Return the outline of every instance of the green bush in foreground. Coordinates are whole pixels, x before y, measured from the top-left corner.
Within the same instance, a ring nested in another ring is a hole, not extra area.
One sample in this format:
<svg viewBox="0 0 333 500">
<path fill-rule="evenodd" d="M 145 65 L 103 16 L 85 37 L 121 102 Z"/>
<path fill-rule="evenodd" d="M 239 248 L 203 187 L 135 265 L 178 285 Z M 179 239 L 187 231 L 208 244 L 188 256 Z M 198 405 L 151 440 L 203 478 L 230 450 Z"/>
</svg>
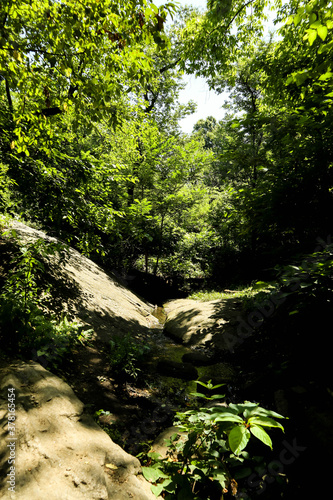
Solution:
<svg viewBox="0 0 333 500">
<path fill-rule="evenodd" d="M 246 401 L 242 404 L 231 404 L 191 410 L 182 413 L 178 412 L 174 424 L 180 431 L 185 432 L 187 436 L 186 440 L 180 439 L 180 434 L 176 433 L 166 442 L 169 448 L 167 458 L 161 458 L 159 454 L 153 451 L 148 453 L 147 466 L 142 468 L 144 477 L 152 483 L 151 489 L 156 496 L 163 494 L 165 499 L 221 499 L 225 493 L 237 494 L 237 480 L 248 476 L 252 473 L 251 464 L 258 461 L 258 457 L 251 457 L 246 450 L 247 444 L 254 438 L 272 449 L 272 441 L 266 429 L 273 428 L 284 430 L 280 422 L 275 419 L 285 418 L 278 413 L 261 408 L 259 404 Z M 215 389 L 219 386 L 200 383 L 208 389 Z M 204 394 L 195 393 L 195 395 L 208 399 Z M 218 395 L 213 397 L 218 400 Z"/>
</svg>

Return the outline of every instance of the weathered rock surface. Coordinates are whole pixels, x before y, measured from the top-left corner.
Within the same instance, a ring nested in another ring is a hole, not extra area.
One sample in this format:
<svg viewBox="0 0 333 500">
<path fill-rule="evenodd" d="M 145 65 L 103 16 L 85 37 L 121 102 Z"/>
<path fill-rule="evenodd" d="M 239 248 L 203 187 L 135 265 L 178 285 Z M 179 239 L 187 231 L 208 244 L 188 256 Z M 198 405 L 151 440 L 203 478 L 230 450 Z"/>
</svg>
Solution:
<svg viewBox="0 0 333 500">
<path fill-rule="evenodd" d="M 14 498 L 22 500 L 80 500 L 85 499 L 94 500 L 127 500 L 131 498 L 138 500 L 155 500 L 148 484 L 140 473 L 140 463 L 136 458 L 128 454 L 112 441 L 106 433 L 87 415 L 83 411 L 83 405 L 65 382 L 45 369 L 37 363 L 31 361 L 27 363 L 19 360 L 11 362 L 2 361 L 0 365 L 0 472 L 0 482 L 1 498 L 5 500 Z M 14 400 L 15 406 L 8 406 L 8 400 Z M 10 485 L 14 487 L 15 493 L 9 490 Z"/>
<path fill-rule="evenodd" d="M 121 500 L 130 498 L 142 500 L 155 498 L 140 472 L 139 461 L 114 444 L 107 434 L 84 412 L 84 405 L 75 395 L 70 386 L 35 362 L 11 361 L 1 360 L 0 365 L 0 497 L 4 499 L 15 498 L 21 500 L 46 500 L 104 499 Z M 56 312 L 65 311 L 70 319 L 76 319 L 94 330 L 94 339 L 107 342 L 115 335 L 130 334 L 134 336 L 149 332 L 149 328 L 159 321 L 150 314 L 153 307 L 128 290 L 113 274 L 107 274 L 97 265 L 70 247 L 64 264 L 53 255 L 46 278 L 51 280 L 50 310 Z M 23 242 L 34 241 L 39 237 L 56 243 L 58 241 L 42 232 L 14 220 L 11 226 Z M 14 388 L 15 402 L 14 436 L 9 435 L 8 387 Z M 9 490 L 8 475 L 14 471 L 15 493 Z M 15 453 L 15 463 L 9 463 L 10 453 Z"/>
<path fill-rule="evenodd" d="M 165 332 L 185 345 L 192 346 L 199 346 L 211 348 L 212 351 L 216 350 L 229 350 L 235 346 L 235 326 L 241 319 L 239 316 L 239 301 L 231 297 L 230 299 L 207 301 L 209 302 L 201 302 L 189 299 L 179 299 L 168 302 L 164 307 L 167 314 L 167 318 L 165 324 Z"/>
<path fill-rule="evenodd" d="M 60 310 L 67 312 L 69 317 L 77 319 L 88 326 L 94 329 L 95 334 L 98 339 L 106 342 L 115 334 L 135 332 L 139 332 L 158 324 L 158 320 L 151 314 L 152 306 L 142 300 L 120 283 L 116 276 L 112 274 L 106 274 L 103 269 L 73 248 L 68 248 L 69 257 L 65 263 L 58 266 L 52 266 L 51 271 L 57 270 L 52 284 L 55 288 L 55 296 L 63 298 L 62 303 L 58 305 Z M 42 231 L 37 230 L 17 221 L 12 221 L 10 227 L 14 229 L 20 238 L 24 241 L 33 241 L 39 238 L 43 238 L 49 241 L 57 242 L 57 240 L 48 236 Z M 54 311 L 55 305 L 51 304 Z"/>
</svg>

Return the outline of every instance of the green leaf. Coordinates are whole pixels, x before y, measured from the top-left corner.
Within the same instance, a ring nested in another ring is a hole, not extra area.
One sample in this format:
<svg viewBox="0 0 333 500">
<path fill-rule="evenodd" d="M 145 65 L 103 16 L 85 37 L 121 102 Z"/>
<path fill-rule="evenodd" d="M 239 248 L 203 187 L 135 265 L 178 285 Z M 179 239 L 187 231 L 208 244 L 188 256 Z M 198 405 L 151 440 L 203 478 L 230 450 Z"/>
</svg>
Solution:
<svg viewBox="0 0 333 500">
<path fill-rule="evenodd" d="M 317 29 L 318 34 L 320 38 L 324 41 L 326 39 L 328 32 L 328 30 L 326 26 L 322 25 L 320 25 Z"/>
<path fill-rule="evenodd" d="M 301 73 L 299 73 L 295 75 L 296 84 L 299 86 L 303 84 L 309 77 L 308 71 L 304 71 Z"/>
<path fill-rule="evenodd" d="M 309 31 L 308 29 L 308 39 L 310 46 L 312 46 L 317 37 L 317 31 L 315 30 L 310 29 Z"/>
<path fill-rule="evenodd" d="M 252 413 L 255 415 L 259 415 L 271 417 L 278 418 L 287 418 L 282 415 L 272 410 L 268 410 L 264 408 L 260 407 L 259 407 Z"/>
<path fill-rule="evenodd" d="M 176 485 L 172 479 L 168 478 L 163 481 L 163 482 L 156 485 L 151 485 L 151 489 L 157 498 L 162 492 L 164 490 L 168 491 L 170 493 L 174 493 L 176 490 Z"/>
<path fill-rule="evenodd" d="M 207 384 L 198 380 L 197 379 L 196 383 L 199 384 L 208 389 L 212 389 L 213 388 L 212 381 L 213 380 L 209 380 L 207 383 Z"/>
<path fill-rule="evenodd" d="M 148 452 L 147 455 L 148 456 L 154 460 L 158 460 L 161 456 L 158 452 L 151 451 L 153 452 Z"/>
<path fill-rule="evenodd" d="M 212 417 L 215 416 L 214 420 L 217 422 L 229 422 L 244 423 L 244 421 L 240 416 L 230 413 L 224 413 L 226 414 L 221 414 L 217 415 L 217 414 L 212 415 Z"/>
<path fill-rule="evenodd" d="M 250 432 L 261 441 L 272 449 L 272 442 L 270 437 L 266 431 L 261 427 L 257 425 L 252 425 L 250 428 Z"/>
<path fill-rule="evenodd" d="M 266 288 L 270 285 L 269 284 L 268 282 L 261 281 L 259 281 L 255 283 L 252 287 L 254 290 L 258 290 Z"/>
<path fill-rule="evenodd" d="M 147 481 L 154 483 L 158 481 L 158 479 L 163 478 L 168 478 L 169 476 L 164 473 L 161 469 L 152 467 L 142 467 L 142 471 L 143 475 Z"/>
<path fill-rule="evenodd" d="M 323 80 L 325 81 L 331 79 L 333 77 L 333 73 L 331 72 L 327 72 L 323 74 L 319 77 L 319 80 Z"/>
<path fill-rule="evenodd" d="M 223 488 L 226 487 L 226 486 L 228 482 L 228 474 L 221 471 L 217 472 L 213 471 L 212 475 L 214 479 L 218 481 Z"/>
<path fill-rule="evenodd" d="M 253 424 L 262 426 L 266 427 L 279 428 L 284 431 L 284 429 L 280 422 L 275 421 L 275 420 L 268 417 L 262 416 L 254 416 L 250 418 L 249 418 L 248 422 L 251 426 Z"/>
<path fill-rule="evenodd" d="M 190 394 L 193 396 L 202 398 L 206 398 L 208 397 L 204 394 L 196 392 L 191 392 Z"/>
<path fill-rule="evenodd" d="M 162 483 L 155 485 L 151 485 L 151 490 L 156 497 L 158 497 L 162 492 L 164 488 Z"/>
<path fill-rule="evenodd" d="M 309 21 L 310 25 L 316 21 L 317 19 L 317 15 L 315 13 L 311 13 L 309 19 Z"/>
<path fill-rule="evenodd" d="M 238 455 L 247 445 L 249 441 L 250 437 L 250 433 L 248 429 L 244 426 L 243 425 L 241 426 L 237 426 L 233 428 L 229 434 L 228 439 L 228 441 L 230 448 L 234 454 Z"/>
<path fill-rule="evenodd" d="M 242 413 L 245 410 L 249 410 L 253 411 L 254 409 L 258 408 L 259 404 L 250 402 L 246 402 L 242 404 L 235 404 L 231 403 L 229 406 L 229 409 L 233 409 L 234 410 L 238 413 Z"/>
<path fill-rule="evenodd" d="M 312 29 L 316 29 L 321 26 L 321 24 L 319 20 L 316 20 L 312 22 L 311 21 L 310 19 L 310 28 Z"/>
</svg>

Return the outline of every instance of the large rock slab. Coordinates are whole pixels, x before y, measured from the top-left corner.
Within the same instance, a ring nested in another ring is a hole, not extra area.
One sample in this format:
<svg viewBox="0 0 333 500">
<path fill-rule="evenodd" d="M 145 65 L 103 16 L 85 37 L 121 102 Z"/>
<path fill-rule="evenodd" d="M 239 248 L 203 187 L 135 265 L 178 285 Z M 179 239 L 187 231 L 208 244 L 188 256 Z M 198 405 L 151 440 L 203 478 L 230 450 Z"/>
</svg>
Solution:
<svg viewBox="0 0 333 500">
<path fill-rule="evenodd" d="M 3 360 L 0 365 L 0 487 L 2 499 L 43 500 L 94 500 L 127 500 L 131 498 L 138 500 L 155 500 L 148 484 L 140 473 L 140 464 L 138 459 L 128 454 L 112 441 L 108 435 L 98 426 L 90 416 L 85 415 L 83 405 L 78 399 L 68 384 L 42 367 L 39 363 L 18 361 L 7 362 Z"/>
<path fill-rule="evenodd" d="M 212 350 L 229 350 L 235 344 L 234 339 L 236 332 L 236 324 L 241 320 L 239 310 L 240 304 L 237 299 L 231 298 L 229 299 L 217 300 L 202 302 L 190 299 L 179 299 L 170 301 L 164 306 L 167 317 L 165 324 L 165 332 L 173 338 L 184 344 L 189 346 L 206 347 Z"/>
<path fill-rule="evenodd" d="M 158 325 L 158 320 L 151 314 L 153 307 L 126 288 L 114 274 L 105 272 L 101 267 L 69 246 L 67 261 L 57 263 L 57 256 L 53 256 L 48 271 L 54 293 L 50 299 L 51 311 L 66 312 L 69 318 L 75 318 L 94 329 L 95 335 L 98 339 L 107 342 L 115 334 L 125 334 L 131 332 L 135 333 L 144 331 L 148 328 Z M 40 238 L 56 243 L 58 240 L 47 235 L 42 231 L 32 228 L 20 222 L 14 220 L 9 223 L 9 228 L 14 229 L 21 241 L 34 241 Z"/>
</svg>

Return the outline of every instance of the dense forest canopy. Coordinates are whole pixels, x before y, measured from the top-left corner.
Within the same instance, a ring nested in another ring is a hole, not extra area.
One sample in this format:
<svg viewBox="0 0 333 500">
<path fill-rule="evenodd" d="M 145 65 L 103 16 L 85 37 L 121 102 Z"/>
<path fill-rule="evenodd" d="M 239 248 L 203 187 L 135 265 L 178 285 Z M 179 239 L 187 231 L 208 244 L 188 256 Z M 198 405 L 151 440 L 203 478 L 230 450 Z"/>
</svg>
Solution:
<svg viewBox="0 0 333 500">
<path fill-rule="evenodd" d="M 3 0 L 0 13 L 0 202 L 3 213 L 33 221 L 111 268 L 122 270 L 140 269 L 181 284 L 196 278 L 224 285 L 239 279 L 254 279 L 267 274 L 278 263 L 284 263 L 300 252 L 312 252 L 316 245 L 316 238 L 326 239 L 331 232 L 332 190 L 332 121 L 333 75 L 332 2 L 320 1 L 209 0 L 205 12 L 171 3 L 158 7 L 148 0 L 61 0 Z M 229 91 L 225 118 L 218 123 L 213 117 L 198 121 L 190 135 L 181 132 L 179 120 L 195 110 L 195 103 L 180 104 L 178 98 L 184 72 L 204 77 L 216 92 Z M 269 7 L 280 27 L 275 35 L 264 39 L 262 35 Z"/>
</svg>

